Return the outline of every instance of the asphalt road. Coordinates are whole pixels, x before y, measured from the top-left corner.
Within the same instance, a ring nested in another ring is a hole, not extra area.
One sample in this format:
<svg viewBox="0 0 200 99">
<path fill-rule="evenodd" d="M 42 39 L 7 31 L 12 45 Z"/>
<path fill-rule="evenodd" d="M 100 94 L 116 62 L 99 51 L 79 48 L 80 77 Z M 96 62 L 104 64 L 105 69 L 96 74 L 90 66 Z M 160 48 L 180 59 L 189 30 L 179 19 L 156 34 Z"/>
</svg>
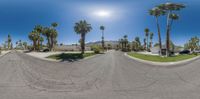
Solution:
<svg viewBox="0 0 200 99">
<path fill-rule="evenodd" d="M 137 62 L 127 57 L 121 52 L 111 51 L 105 54 L 99 55 L 92 58 L 84 60 L 73 62 L 51 62 L 42 60 L 29 56 L 25 54 L 16 52 L 12 52 L 0 58 L 0 99 L 200 99 L 200 60 L 193 61 L 192 63 L 180 66 L 167 67 L 153 66 Z"/>
</svg>

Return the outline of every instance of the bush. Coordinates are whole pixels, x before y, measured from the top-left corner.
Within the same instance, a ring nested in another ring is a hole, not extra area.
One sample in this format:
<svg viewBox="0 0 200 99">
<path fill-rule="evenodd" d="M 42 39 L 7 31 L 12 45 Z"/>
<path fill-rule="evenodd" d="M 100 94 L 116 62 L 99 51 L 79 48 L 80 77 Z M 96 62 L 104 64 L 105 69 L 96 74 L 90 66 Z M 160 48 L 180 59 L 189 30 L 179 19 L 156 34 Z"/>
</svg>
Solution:
<svg viewBox="0 0 200 99">
<path fill-rule="evenodd" d="M 95 46 L 91 46 L 91 50 L 95 52 L 93 53 L 99 54 L 101 52 L 102 48 L 100 46 L 94 45 Z"/>
<path fill-rule="evenodd" d="M 199 54 L 195 52 L 192 52 L 194 53 L 192 54 L 197 56 Z"/>
</svg>

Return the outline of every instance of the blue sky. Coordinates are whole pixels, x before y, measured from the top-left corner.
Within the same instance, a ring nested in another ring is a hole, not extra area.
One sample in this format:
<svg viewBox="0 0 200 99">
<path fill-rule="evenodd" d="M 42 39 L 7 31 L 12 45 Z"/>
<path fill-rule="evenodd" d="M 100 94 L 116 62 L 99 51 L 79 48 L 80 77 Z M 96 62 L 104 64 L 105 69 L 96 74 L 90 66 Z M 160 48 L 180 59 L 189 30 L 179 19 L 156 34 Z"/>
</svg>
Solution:
<svg viewBox="0 0 200 99">
<path fill-rule="evenodd" d="M 75 33 L 73 29 L 75 22 L 85 19 L 92 25 L 93 29 L 90 33 L 88 33 L 86 38 L 86 42 L 96 41 L 101 40 L 101 32 L 98 27 L 103 24 L 106 28 L 105 33 L 105 40 L 117 40 L 124 35 L 128 35 L 129 40 L 131 41 L 137 36 L 141 37 L 141 41 L 143 41 L 144 35 L 144 30 L 147 26 L 155 35 L 153 40 L 155 44 L 158 40 L 156 26 L 155 22 L 155 18 L 148 14 L 148 10 L 161 3 L 164 3 L 168 1 L 164 0 L 0 0 L 0 43 L 2 43 L 5 41 L 8 34 L 12 36 L 14 44 L 18 40 L 27 41 L 28 43 L 32 43 L 28 38 L 29 31 L 30 33 L 35 25 L 39 24 L 45 26 L 49 26 L 53 22 L 59 23 L 59 27 L 57 29 L 59 33 L 58 39 L 58 43 L 70 44 L 78 42 L 80 36 Z M 196 0 L 171 0 L 170 2 L 184 3 L 187 7 L 179 12 L 180 18 L 178 21 L 174 22 L 173 27 L 171 33 L 171 38 L 174 43 L 178 45 L 183 45 L 187 41 L 193 36 L 200 36 L 199 25 L 200 27 L 200 15 L 199 11 L 200 7 L 200 1 Z M 164 16 L 159 19 L 161 25 L 162 33 L 162 37 L 163 43 L 165 40 L 165 30 L 166 20 Z M 107 16 L 101 17 L 95 14 L 100 12 L 98 11 L 104 11 L 110 14 Z"/>
</svg>

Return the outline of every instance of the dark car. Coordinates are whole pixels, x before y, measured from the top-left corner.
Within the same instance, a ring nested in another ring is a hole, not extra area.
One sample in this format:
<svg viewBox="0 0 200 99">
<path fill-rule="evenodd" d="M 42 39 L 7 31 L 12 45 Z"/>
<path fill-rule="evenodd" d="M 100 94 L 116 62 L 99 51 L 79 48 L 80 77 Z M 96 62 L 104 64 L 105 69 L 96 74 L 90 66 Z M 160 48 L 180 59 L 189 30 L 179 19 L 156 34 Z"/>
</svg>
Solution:
<svg viewBox="0 0 200 99">
<path fill-rule="evenodd" d="M 47 49 L 44 49 L 43 52 L 49 52 L 51 50 Z"/>
<path fill-rule="evenodd" d="M 190 51 L 188 50 L 184 50 L 180 52 L 178 53 L 180 54 L 190 54 Z"/>
</svg>

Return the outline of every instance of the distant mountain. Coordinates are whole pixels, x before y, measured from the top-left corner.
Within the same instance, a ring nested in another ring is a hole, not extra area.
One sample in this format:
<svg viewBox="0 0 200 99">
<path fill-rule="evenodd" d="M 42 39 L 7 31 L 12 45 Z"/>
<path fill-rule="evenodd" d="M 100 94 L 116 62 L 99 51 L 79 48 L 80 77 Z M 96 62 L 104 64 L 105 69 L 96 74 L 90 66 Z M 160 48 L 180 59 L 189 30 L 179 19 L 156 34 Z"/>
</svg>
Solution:
<svg viewBox="0 0 200 99">
<path fill-rule="evenodd" d="M 97 42 L 92 42 L 86 43 L 86 46 L 99 45 L 103 44 L 100 42 L 102 41 L 95 41 Z M 105 41 L 105 45 L 109 44 L 113 45 L 117 45 L 118 43 L 118 41 Z"/>
</svg>

